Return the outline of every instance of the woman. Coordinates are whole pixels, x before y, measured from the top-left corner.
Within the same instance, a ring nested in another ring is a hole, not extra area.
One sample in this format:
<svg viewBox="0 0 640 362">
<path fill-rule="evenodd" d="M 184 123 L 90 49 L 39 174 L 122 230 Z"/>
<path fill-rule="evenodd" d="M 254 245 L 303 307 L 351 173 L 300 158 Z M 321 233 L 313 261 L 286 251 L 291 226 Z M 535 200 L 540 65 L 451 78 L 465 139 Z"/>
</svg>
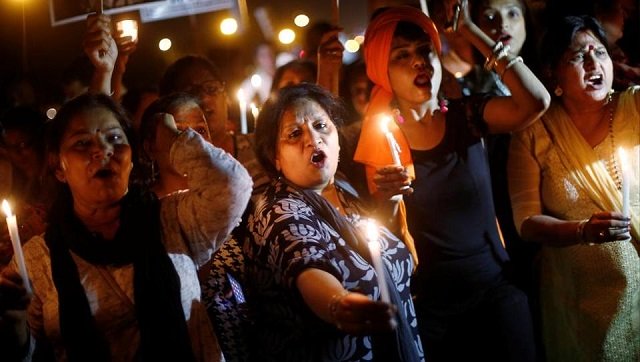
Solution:
<svg viewBox="0 0 640 362">
<path fill-rule="evenodd" d="M 241 281 L 243 260 L 240 246 L 235 238 L 230 238 L 216 251 L 211 260 L 200 267 L 198 274 L 201 281 L 202 301 L 206 307 L 214 327 L 221 349 L 227 361 L 246 360 L 247 351 L 244 333 L 244 325 L 249 322 L 242 304 L 242 290 L 240 286 L 236 289 L 231 288 L 229 274 Z M 152 131 L 163 118 L 156 117 L 158 113 L 168 113 L 173 115 L 179 130 L 190 128 L 201 134 L 204 140 L 211 142 L 206 121 L 197 98 L 187 93 L 173 93 L 162 97 L 150 105 L 143 116 L 140 132 L 140 142 L 142 146 L 139 150 L 140 171 L 138 175 L 144 185 L 149 187 L 160 199 L 174 192 L 188 189 L 188 178 L 178 172 L 159 155 L 155 137 Z M 236 228 L 235 234 L 243 228 Z"/>
<path fill-rule="evenodd" d="M 138 159 L 141 167 L 138 173 L 141 182 L 150 188 L 160 198 L 177 191 L 187 189 L 187 178 L 182 174 L 177 174 L 171 164 L 158 164 L 164 160 L 157 154 L 156 139 L 153 131 L 163 119 L 156 114 L 167 113 L 173 116 L 178 130 L 183 131 L 190 128 L 201 135 L 205 141 L 211 143 L 210 133 L 202 110 L 199 105 L 198 99 L 188 93 L 173 93 L 156 100 L 150 104 L 143 116 L 140 128 L 139 141 L 141 146 L 138 150 Z"/>
<path fill-rule="evenodd" d="M 364 223 L 365 215 L 352 188 L 335 178 L 339 152 L 338 127 L 343 120 L 342 110 L 336 98 L 320 87 L 308 83 L 285 88 L 267 102 L 261 112 L 256 135 L 256 152 L 263 167 L 274 178 L 268 188 L 255 202 L 255 208 L 248 222 L 250 241 L 245 245 L 248 301 L 256 320 L 252 342 L 254 358 L 267 361 L 356 360 L 417 361 L 424 360 L 409 289 L 409 277 L 413 262 L 405 245 L 385 229 L 381 228 L 382 257 L 386 271 L 381 275 L 374 271 L 366 242 L 355 224 Z M 378 301 L 381 292 L 377 284 L 382 277 L 386 280 L 391 297 L 391 302 Z"/>
<path fill-rule="evenodd" d="M 186 92 L 198 97 L 205 115 L 211 136 L 211 141 L 214 145 L 223 149 L 232 155 L 247 168 L 253 179 L 255 190 L 262 190 L 268 182 L 268 178 L 259 165 L 253 152 L 253 136 L 233 133 L 228 131 L 226 126 L 228 118 L 227 92 L 225 83 L 217 67 L 209 59 L 196 55 L 189 55 L 181 58 L 169 66 L 160 82 L 160 95 L 164 96 L 174 92 Z"/>
<path fill-rule="evenodd" d="M 638 221 L 640 201 L 638 186 L 638 150 L 640 146 L 640 93 L 638 88 L 630 88 L 620 94 L 612 91 L 613 69 L 603 30 L 592 17 L 566 17 L 552 26 L 544 42 L 550 87 L 556 96 L 550 109 L 541 119 L 513 137 L 508 168 L 510 190 L 515 222 L 523 239 L 542 244 L 541 286 L 542 328 L 548 361 L 637 360 L 640 356 L 640 327 L 637 320 L 640 310 L 640 259 L 638 255 Z M 631 163 L 626 165 L 631 172 L 631 217 L 622 214 L 621 191 L 621 160 L 617 150 L 621 147 L 626 150 Z"/>
<path fill-rule="evenodd" d="M 539 250 L 537 245 L 526 243 L 520 238 L 513 222 L 513 215 L 508 190 L 507 167 L 508 153 L 511 137 L 511 133 L 490 134 L 485 137 L 485 145 L 488 154 L 494 204 L 505 246 L 510 258 L 510 277 L 517 286 L 527 293 L 531 305 L 537 302 L 537 289 L 533 269 L 534 260 Z M 538 57 L 535 50 L 537 42 L 530 17 L 530 13 L 524 0 L 483 0 L 473 4 L 471 14 L 478 27 L 494 41 L 501 41 L 510 47 L 509 53 L 515 56 L 522 56 L 529 68 L 536 72 Z M 483 60 L 479 52 L 474 52 L 476 63 L 472 72 L 464 77 L 465 94 L 487 93 L 498 96 L 508 96 L 511 92 L 495 72 L 488 72 L 482 67 Z M 538 310 L 532 305 L 532 311 Z"/>
<path fill-rule="evenodd" d="M 44 161 L 44 150 L 43 141 L 45 125 L 44 115 L 29 107 L 21 106 L 9 109 L 2 116 L 0 120 L 0 149 L 5 152 L 9 163 L 7 173 L 1 175 L 0 197 L 11 201 L 19 224 L 22 241 L 26 241 L 33 236 L 41 234 L 45 229 L 46 210 L 50 202 L 50 196 L 52 189 L 51 182 L 45 182 L 42 172 Z M 0 268 L 6 265 L 11 259 L 13 252 L 7 228 L 0 228 Z"/>
<path fill-rule="evenodd" d="M 251 180 L 241 165 L 221 150 L 210 145 L 192 130 L 178 132 L 172 117 L 166 115 L 154 131 L 159 155 L 170 163 L 179 173 L 187 175 L 189 192 L 175 193 L 159 201 L 150 194 L 129 186 L 129 176 L 133 166 L 128 121 L 121 108 L 105 95 L 83 95 L 65 105 L 53 121 L 48 139 L 50 171 L 61 184 L 61 192 L 53 206 L 47 230 L 43 237 L 35 237 L 25 245 L 24 253 L 34 294 L 28 306 L 28 321 L 37 353 L 49 345 L 57 360 L 221 360 L 221 354 L 205 310 L 200 301 L 200 290 L 196 271 L 226 239 L 239 220 L 250 196 Z M 14 277 L 3 275 L 1 297 L 17 295 Z M 24 334 L 25 318 L 18 318 L 14 324 L 16 332 Z M 0 303 L 4 315 L 13 300 Z"/>
<path fill-rule="evenodd" d="M 511 56 L 502 44 L 495 42 L 481 32 L 469 17 L 465 1 L 463 3 L 457 30 L 487 58 L 487 67 L 500 75 L 513 94 L 509 97 L 477 97 L 440 103 L 438 95 L 442 71 L 439 57 L 440 43 L 434 23 L 420 11 L 410 7 L 387 8 L 373 18 L 365 36 L 365 58 L 368 74 L 375 85 L 354 159 L 366 165 L 370 190 L 381 203 L 388 203 L 392 195 L 405 194 L 407 227 L 414 238 L 419 262 L 411 284 L 427 360 L 527 360 L 535 357 L 527 297 L 505 280 L 503 266 L 508 259 L 498 234 L 491 194 L 489 172 L 481 137 L 488 132 L 508 132 L 527 125 L 544 111 L 549 101 L 549 94 L 519 58 Z M 399 144 L 401 165 L 394 165 L 384 134 L 380 131 L 380 114 L 393 115 L 395 122 L 388 122 L 387 126 Z"/>
<path fill-rule="evenodd" d="M 309 60 L 296 59 L 277 68 L 273 80 L 271 90 L 271 94 L 285 87 L 295 85 L 302 83 L 316 83 L 317 68 L 316 64 Z"/>
</svg>

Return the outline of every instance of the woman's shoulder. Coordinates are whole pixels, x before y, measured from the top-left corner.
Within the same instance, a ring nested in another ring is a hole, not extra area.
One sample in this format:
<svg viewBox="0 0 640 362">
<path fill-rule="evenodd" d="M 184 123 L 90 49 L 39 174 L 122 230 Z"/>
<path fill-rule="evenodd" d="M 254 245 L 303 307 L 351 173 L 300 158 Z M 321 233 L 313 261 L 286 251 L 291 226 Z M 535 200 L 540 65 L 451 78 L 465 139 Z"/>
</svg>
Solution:
<svg viewBox="0 0 640 362">
<path fill-rule="evenodd" d="M 274 179 L 263 191 L 252 200 L 252 214 L 257 218 L 271 217 L 270 214 L 277 213 L 275 214 L 295 213 L 299 211 L 299 209 L 304 208 L 306 204 L 302 198 L 290 187 L 284 183 Z"/>
<path fill-rule="evenodd" d="M 31 278 L 35 275 L 44 275 L 45 271 L 50 268 L 50 252 L 45 239 L 45 234 L 34 236 L 22 245 L 25 261 Z"/>
</svg>

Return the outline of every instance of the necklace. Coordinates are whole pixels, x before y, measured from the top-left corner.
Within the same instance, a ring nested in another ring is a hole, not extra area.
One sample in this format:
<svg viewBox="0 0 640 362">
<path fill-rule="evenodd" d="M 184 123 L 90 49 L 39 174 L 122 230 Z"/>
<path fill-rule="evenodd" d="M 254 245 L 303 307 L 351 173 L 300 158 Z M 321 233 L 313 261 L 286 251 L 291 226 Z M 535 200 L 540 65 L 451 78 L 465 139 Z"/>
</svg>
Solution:
<svg viewBox="0 0 640 362">
<path fill-rule="evenodd" d="M 611 145 L 610 159 L 607 163 L 607 168 L 609 172 L 613 179 L 617 189 L 620 190 L 622 189 L 622 179 L 620 169 L 617 164 L 615 142 L 613 128 L 614 105 L 611 101 L 612 99 L 612 95 L 609 95 L 608 101 L 609 109 L 609 121 L 608 125 L 609 131 L 609 137 Z"/>
</svg>

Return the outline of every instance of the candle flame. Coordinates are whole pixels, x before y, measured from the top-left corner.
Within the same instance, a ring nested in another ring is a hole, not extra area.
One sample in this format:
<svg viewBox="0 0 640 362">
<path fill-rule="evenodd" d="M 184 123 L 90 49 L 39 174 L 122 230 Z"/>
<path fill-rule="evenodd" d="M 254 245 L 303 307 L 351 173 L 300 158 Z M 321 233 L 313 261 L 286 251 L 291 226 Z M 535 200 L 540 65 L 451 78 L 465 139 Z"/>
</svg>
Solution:
<svg viewBox="0 0 640 362">
<path fill-rule="evenodd" d="M 7 217 L 11 217 L 12 215 L 11 207 L 6 199 L 4 199 L 2 203 L 2 209 L 6 216 Z"/>
<path fill-rule="evenodd" d="M 375 220 L 369 219 L 367 222 L 367 226 L 366 230 L 367 234 L 367 238 L 370 242 L 374 241 L 378 241 L 379 237 L 379 229 L 377 224 Z"/>
<path fill-rule="evenodd" d="M 391 117 L 387 115 L 384 115 L 379 118 L 381 118 L 380 127 L 383 133 L 385 133 L 389 132 L 388 125 L 392 120 L 392 118 Z"/>
<path fill-rule="evenodd" d="M 237 93 L 237 98 L 239 102 L 245 102 L 245 95 L 243 89 L 239 89 Z"/>
<path fill-rule="evenodd" d="M 251 104 L 250 102 L 250 107 L 252 114 L 254 118 L 257 118 L 259 114 L 259 108 L 252 102 Z"/>
</svg>

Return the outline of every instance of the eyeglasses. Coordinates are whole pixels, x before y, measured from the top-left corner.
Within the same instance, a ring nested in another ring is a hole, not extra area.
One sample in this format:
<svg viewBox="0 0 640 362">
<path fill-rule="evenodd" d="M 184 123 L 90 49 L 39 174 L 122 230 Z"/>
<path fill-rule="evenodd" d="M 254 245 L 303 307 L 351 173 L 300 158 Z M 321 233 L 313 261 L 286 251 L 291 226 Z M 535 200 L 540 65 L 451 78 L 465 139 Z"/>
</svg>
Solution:
<svg viewBox="0 0 640 362">
<path fill-rule="evenodd" d="M 214 96 L 223 93 L 225 90 L 225 83 L 218 81 L 212 80 L 210 81 L 206 81 L 200 84 L 195 84 L 191 85 L 185 89 L 185 92 L 195 95 L 205 94 L 209 96 Z"/>
</svg>

